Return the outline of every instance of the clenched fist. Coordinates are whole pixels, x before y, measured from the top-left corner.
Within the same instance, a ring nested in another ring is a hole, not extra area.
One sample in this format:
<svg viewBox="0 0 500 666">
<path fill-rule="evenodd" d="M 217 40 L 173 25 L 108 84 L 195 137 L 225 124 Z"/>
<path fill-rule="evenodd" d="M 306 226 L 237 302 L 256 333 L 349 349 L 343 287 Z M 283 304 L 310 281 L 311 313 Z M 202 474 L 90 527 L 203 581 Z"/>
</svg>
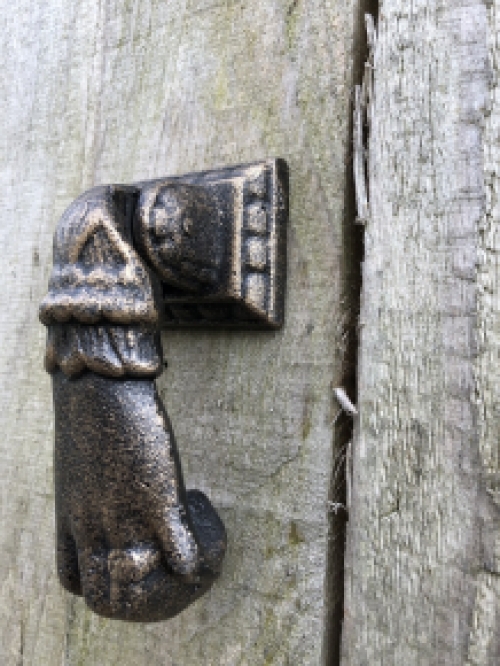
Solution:
<svg viewBox="0 0 500 666">
<path fill-rule="evenodd" d="M 168 417 L 158 395 L 153 381 L 136 379 L 115 380 L 88 372 L 75 379 L 68 378 L 59 370 L 54 376 L 54 398 L 56 423 L 55 474 L 57 530 L 57 567 L 61 583 L 74 594 L 83 594 L 91 609 L 104 616 L 129 620 L 161 620 L 175 615 L 207 590 L 219 572 L 225 549 L 226 540 L 224 527 L 206 496 L 198 491 L 185 492 L 175 442 Z"/>
<path fill-rule="evenodd" d="M 198 228 L 201 250 L 211 239 L 191 217 L 202 202 L 194 191 L 192 206 L 185 202 L 185 187 L 174 202 L 175 187 L 151 193 L 152 213 L 145 216 L 137 187 L 98 187 L 74 201 L 61 218 L 54 237 L 54 266 L 47 295 L 40 307 L 40 319 L 48 328 L 45 365 L 53 380 L 55 416 L 55 478 L 58 575 L 65 589 L 83 596 L 92 610 L 107 617 L 137 621 L 163 620 L 172 617 L 206 591 L 219 572 L 226 545 L 225 528 L 206 496 L 198 491 L 185 492 L 177 449 L 169 419 L 157 393 L 154 381 L 164 367 L 158 330 L 162 304 L 160 286 L 153 270 L 156 260 L 171 261 L 173 273 L 186 276 L 197 261 L 191 254 Z M 160 255 L 151 255 L 147 263 L 134 246 L 133 218 L 154 221 L 149 238 Z"/>
</svg>

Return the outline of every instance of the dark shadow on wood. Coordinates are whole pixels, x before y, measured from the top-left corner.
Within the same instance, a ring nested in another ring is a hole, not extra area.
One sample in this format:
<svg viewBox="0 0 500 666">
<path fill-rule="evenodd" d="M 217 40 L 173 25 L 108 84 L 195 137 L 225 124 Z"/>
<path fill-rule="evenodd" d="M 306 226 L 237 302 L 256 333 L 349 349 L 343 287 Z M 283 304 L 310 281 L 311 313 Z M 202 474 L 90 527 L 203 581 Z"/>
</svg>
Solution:
<svg viewBox="0 0 500 666">
<path fill-rule="evenodd" d="M 338 313 L 332 313 L 338 323 L 339 351 L 342 359 L 341 386 L 355 405 L 357 401 L 358 324 L 362 281 L 362 264 L 364 256 L 364 230 L 362 225 L 356 223 L 356 212 L 353 170 L 353 126 L 354 90 L 356 85 L 361 85 L 368 51 L 365 23 L 365 15 L 369 13 L 377 20 L 379 9 L 379 0 L 359 0 L 354 9 L 352 91 L 349 111 L 348 140 L 349 150 L 346 163 L 345 213 L 343 220 L 343 284 L 341 301 L 342 307 Z M 332 414 L 335 421 L 333 432 L 334 461 L 331 478 L 329 511 L 330 521 L 329 551 L 327 585 L 328 619 L 325 650 L 326 656 L 325 663 L 329 666 L 339 666 L 341 658 L 341 645 L 344 614 L 344 567 L 346 524 L 348 517 L 346 477 L 346 462 L 348 447 L 353 435 L 353 419 L 344 412 L 339 412 L 340 407 L 335 398 L 332 386 Z"/>
</svg>

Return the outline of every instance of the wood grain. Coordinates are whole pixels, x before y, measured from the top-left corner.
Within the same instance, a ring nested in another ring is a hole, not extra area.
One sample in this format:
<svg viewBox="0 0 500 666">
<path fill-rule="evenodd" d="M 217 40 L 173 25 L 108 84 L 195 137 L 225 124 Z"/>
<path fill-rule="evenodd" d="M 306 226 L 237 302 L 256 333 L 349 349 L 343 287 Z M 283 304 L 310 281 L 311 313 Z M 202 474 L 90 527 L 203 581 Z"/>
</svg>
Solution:
<svg viewBox="0 0 500 666">
<path fill-rule="evenodd" d="M 499 296 L 498 271 L 498 56 L 500 3 L 476 0 L 399 2 L 381 1 L 377 35 L 367 72 L 374 84 L 368 106 L 368 213 L 363 205 L 360 214 L 365 220 L 365 254 L 360 328 L 358 417 L 353 444 L 353 485 L 348 537 L 343 663 L 361 666 L 403 664 L 494 666 L 500 655 L 500 531 L 498 415 Z"/>
<path fill-rule="evenodd" d="M 0 455 L 1 477 L 0 662 L 6 666 L 21 664 L 204 666 L 284 664 L 316 666 L 326 660 L 328 606 L 342 593 L 338 587 L 327 595 L 330 518 L 328 504 L 336 441 L 332 424 L 337 408 L 332 391 L 343 379 L 343 322 L 351 316 L 348 290 L 351 238 L 347 223 L 346 188 L 355 1 L 316 1 L 116 0 L 19 2 L 3 5 L 0 21 L 0 156 L 1 238 Z M 224 574 L 209 596 L 174 620 L 156 625 L 132 625 L 100 619 L 90 613 L 79 599 L 63 594 L 55 578 L 52 463 L 53 417 L 49 377 L 43 372 L 44 329 L 37 321 L 38 304 L 44 295 L 52 263 L 52 235 L 60 214 L 77 195 L 94 184 L 135 181 L 278 156 L 290 162 L 291 193 L 286 324 L 281 332 L 170 332 L 162 338 L 169 366 L 158 384 L 174 425 L 189 486 L 206 490 L 224 519 L 230 538 Z"/>
</svg>

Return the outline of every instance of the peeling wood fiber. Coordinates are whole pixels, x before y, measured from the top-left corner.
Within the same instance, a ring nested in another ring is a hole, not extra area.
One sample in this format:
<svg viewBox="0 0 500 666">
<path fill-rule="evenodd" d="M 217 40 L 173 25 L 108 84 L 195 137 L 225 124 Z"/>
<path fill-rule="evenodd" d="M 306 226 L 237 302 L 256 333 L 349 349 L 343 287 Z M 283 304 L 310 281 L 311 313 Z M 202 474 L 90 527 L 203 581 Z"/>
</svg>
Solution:
<svg viewBox="0 0 500 666">
<path fill-rule="evenodd" d="M 353 485 L 346 560 L 346 596 L 342 663 L 360 666 L 379 664 L 495 666 L 500 656 L 500 586 L 499 415 L 500 289 L 498 265 L 499 122 L 498 61 L 500 33 L 500 2 L 475 0 L 381 1 L 369 76 L 373 78 L 372 96 L 365 97 L 368 126 L 367 189 L 357 190 L 365 225 L 365 253 L 360 328 L 358 418 L 353 445 Z"/>
</svg>

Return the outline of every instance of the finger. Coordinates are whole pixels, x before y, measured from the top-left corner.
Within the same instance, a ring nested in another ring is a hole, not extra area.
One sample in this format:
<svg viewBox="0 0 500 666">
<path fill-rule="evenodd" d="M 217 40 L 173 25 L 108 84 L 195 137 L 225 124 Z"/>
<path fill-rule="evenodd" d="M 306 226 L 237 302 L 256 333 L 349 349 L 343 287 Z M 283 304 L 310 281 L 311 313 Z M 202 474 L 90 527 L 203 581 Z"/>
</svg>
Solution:
<svg viewBox="0 0 500 666">
<path fill-rule="evenodd" d="M 147 474 L 148 514 L 151 527 L 161 547 L 166 561 L 173 572 L 184 576 L 194 574 L 199 565 L 199 550 L 187 507 L 187 501 L 182 478 L 182 474 L 173 435 L 166 420 L 165 428 L 156 439 L 154 449 L 149 451 L 150 455 L 149 466 L 151 471 Z"/>
<path fill-rule="evenodd" d="M 206 576 L 199 580 L 194 580 L 174 574 L 164 566 L 163 555 L 156 544 L 143 542 L 125 549 L 97 550 L 85 549 L 80 552 L 80 565 L 82 573 L 83 591 L 86 604 L 95 612 L 104 617 L 134 621 L 153 621 L 164 620 L 174 616 L 204 593 L 213 582 L 213 578 Z"/>
<path fill-rule="evenodd" d="M 145 514 L 153 532 L 162 549 L 165 560 L 174 573 L 186 576 L 195 573 L 199 567 L 200 557 L 199 549 L 189 515 L 181 468 L 175 440 L 169 419 L 153 383 L 151 381 L 151 400 L 143 401 L 141 415 L 148 427 L 140 428 L 141 438 L 140 448 L 142 461 L 139 474 L 141 487 L 146 496 Z"/>
</svg>

